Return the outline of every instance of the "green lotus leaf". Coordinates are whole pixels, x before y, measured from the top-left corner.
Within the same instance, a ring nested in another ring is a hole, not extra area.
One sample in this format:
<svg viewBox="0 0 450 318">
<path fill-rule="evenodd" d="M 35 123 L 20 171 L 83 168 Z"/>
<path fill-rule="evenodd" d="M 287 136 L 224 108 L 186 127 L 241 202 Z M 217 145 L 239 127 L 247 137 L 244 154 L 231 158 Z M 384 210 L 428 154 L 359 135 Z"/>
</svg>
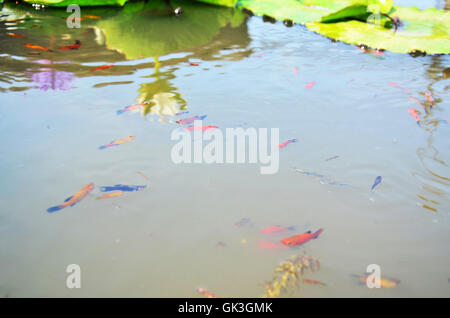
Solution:
<svg viewBox="0 0 450 318">
<path fill-rule="evenodd" d="M 384 27 L 355 20 L 336 23 L 324 23 L 314 22 L 307 25 L 309 29 L 325 36 L 348 43 L 359 45 L 363 44 L 369 47 L 388 50 L 393 52 L 402 53 L 410 53 L 416 51 L 425 52 L 429 54 L 450 54 L 450 43 L 449 39 L 450 19 L 450 13 L 432 8 L 422 11 L 416 8 L 411 8 L 395 6 L 390 15 L 393 17 L 399 17 L 403 25 L 397 30 L 384 28 Z"/>
<path fill-rule="evenodd" d="M 35 4 L 41 4 L 49 6 L 59 6 L 57 7 L 67 6 L 72 4 L 76 4 L 82 6 L 106 6 L 111 5 L 122 6 L 129 0 L 24 0 L 25 2 Z"/>
</svg>

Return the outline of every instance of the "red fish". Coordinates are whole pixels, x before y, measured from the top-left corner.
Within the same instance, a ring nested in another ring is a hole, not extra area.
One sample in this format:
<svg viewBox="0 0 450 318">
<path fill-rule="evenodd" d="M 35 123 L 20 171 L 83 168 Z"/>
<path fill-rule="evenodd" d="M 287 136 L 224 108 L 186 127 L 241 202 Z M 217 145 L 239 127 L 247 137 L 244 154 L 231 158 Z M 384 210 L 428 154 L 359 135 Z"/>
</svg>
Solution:
<svg viewBox="0 0 450 318">
<path fill-rule="evenodd" d="M 219 127 L 217 126 L 188 126 L 190 127 L 185 127 L 186 130 L 190 131 L 199 130 L 204 131 L 210 129 L 215 129 Z"/>
<path fill-rule="evenodd" d="M 303 279 L 303 283 L 309 284 L 316 285 L 326 286 L 326 284 L 319 281 L 306 279 Z"/>
<path fill-rule="evenodd" d="M 197 292 L 198 292 L 208 297 L 209 298 L 217 298 L 217 296 L 211 292 L 203 288 L 197 288 Z"/>
<path fill-rule="evenodd" d="M 292 231 L 296 229 L 293 227 L 287 227 L 289 228 L 278 226 L 272 226 L 265 228 L 260 231 L 264 234 L 278 233 L 281 232 Z"/>
<path fill-rule="evenodd" d="M 69 206 L 73 206 L 80 201 L 86 197 L 94 188 L 94 183 L 89 183 L 91 184 L 86 185 L 82 188 L 76 193 L 72 196 L 66 199 L 62 205 L 51 207 L 47 210 L 47 212 L 52 213 L 60 210 Z"/>
<path fill-rule="evenodd" d="M 19 38 L 25 39 L 27 37 L 18 34 L 12 33 L 7 33 L 8 36 Z"/>
<path fill-rule="evenodd" d="M 90 70 L 90 71 L 94 71 L 106 69 L 110 68 L 114 66 L 113 64 L 108 64 L 110 65 L 106 65 L 100 66 L 96 68 Z"/>
<path fill-rule="evenodd" d="M 199 64 L 198 63 L 190 62 L 188 63 L 192 66 L 199 66 Z"/>
<path fill-rule="evenodd" d="M 181 119 L 176 121 L 177 124 L 186 125 L 191 124 L 195 121 L 198 120 L 202 120 L 206 118 L 207 116 L 208 115 L 204 115 L 200 116 L 196 116 L 189 118 Z"/>
<path fill-rule="evenodd" d="M 64 50 L 69 50 L 78 49 L 81 45 L 81 41 L 77 40 L 76 40 L 75 44 L 67 46 L 63 46 L 59 47 L 59 49 Z"/>
<path fill-rule="evenodd" d="M 388 82 L 388 83 L 390 86 L 399 88 L 403 90 L 408 93 L 412 93 L 410 92 L 412 91 L 396 83 L 392 82 Z"/>
<path fill-rule="evenodd" d="M 315 81 L 313 81 L 309 83 L 304 86 L 306 89 L 310 89 L 311 88 L 315 85 Z"/>
<path fill-rule="evenodd" d="M 316 239 L 323 231 L 323 229 L 319 229 L 319 230 L 313 233 L 310 231 L 297 235 L 291 237 L 285 238 L 280 241 L 283 244 L 287 246 L 292 246 L 301 245 L 311 240 L 312 239 Z"/>
<path fill-rule="evenodd" d="M 49 52 L 53 52 L 53 51 L 47 48 L 43 47 L 39 45 L 35 45 L 27 43 L 23 45 L 29 48 L 36 49 L 37 49 Z"/>
<path fill-rule="evenodd" d="M 370 50 L 370 53 L 375 54 L 373 55 L 383 56 L 385 55 L 384 52 L 383 52 L 379 50 Z"/>
<path fill-rule="evenodd" d="M 421 122 L 420 121 L 420 120 L 417 110 L 416 110 L 412 108 L 410 108 L 409 110 L 408 108 L 408 113 L 409 111 L 410 115 L 414 117 L 417 123 Z"/>
<path fill-rule="evenodd" d="M 269 249 L 285 249 L 287 248 L 283 246 L 272 242 L 264 241 L 258 241 L 258 243 L 259 247 Z"/>
<path fill-rule="evenodd" d="M 286 141 L 282 143 L 281 142 L 278 146 L 280 147 L 278 148 L 283 148 L 288 145 L 288 144 L 293 143 L 297 141 L 296 139 L 291 139 Z"/>
</svg>

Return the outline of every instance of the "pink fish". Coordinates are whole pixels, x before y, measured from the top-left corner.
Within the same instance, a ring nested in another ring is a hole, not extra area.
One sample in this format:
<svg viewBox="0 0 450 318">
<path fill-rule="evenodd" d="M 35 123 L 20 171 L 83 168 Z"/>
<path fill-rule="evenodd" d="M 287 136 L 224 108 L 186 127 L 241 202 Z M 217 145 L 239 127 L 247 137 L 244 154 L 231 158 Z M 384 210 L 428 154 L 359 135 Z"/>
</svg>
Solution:
<svg viewBox="0 0 450 318">
<path fill-rule="evenodd" d="M 307 90 L 308 89 L 312 88 L 315 84 L 317 82 L 313 81 L 309 83 L 304 86 Z"/>
<path fill-rule="evenodd" d="M 416 110 L 412 108 L 411 108 L 407 111 L 411 114 L 410 115 L 414 117 L 417 123 L 421 122 L 420 121 L 420 120 L 417 110 Z"/>
<path fill-rule="evenodd" d="M 299 70 L 299 69 L 296 65 L 293 69 L 295 76 L 298 76 Z"/>
<path fill-rule="evenodd" d="M 424 93 L 427 99 L 432 106 L 434 103 L 434 99 L 432 95 L 430 94 L 432 93 L 426 92 Z"/>
<path fill-rule="evenodd" d="M 279 144 L 279 148 L 283 148 L 288 145 L 288 144 L 293 143 L 297 141 L 296 139 L 292 139 L 288 140 Z"/>
<path fill-rule="evenodd" d="M 393 87 L 399 88 L 403 90 L 408 93 L 412 93 L 410 92 L 412 91 L 396 83 L 392 82 L 388 82 L 389 85 Z"/>
<path fill-rule="evenodd" d="M 264 241 L 258 241 L 258 243 L 259 247 L 267 249 L 287 249 L 287 248 L 283 246 L 272 242 Z"/>
<path fill-rule="evenodd" d="M 215 129 L 220 127 L 217 126 L 188 126 L 190 127 L 185 127 L 186 130 L 191 131 L 197 130 L 198 132 L 198 130 L 205 131 L 209 129 Z"/>
</svg>

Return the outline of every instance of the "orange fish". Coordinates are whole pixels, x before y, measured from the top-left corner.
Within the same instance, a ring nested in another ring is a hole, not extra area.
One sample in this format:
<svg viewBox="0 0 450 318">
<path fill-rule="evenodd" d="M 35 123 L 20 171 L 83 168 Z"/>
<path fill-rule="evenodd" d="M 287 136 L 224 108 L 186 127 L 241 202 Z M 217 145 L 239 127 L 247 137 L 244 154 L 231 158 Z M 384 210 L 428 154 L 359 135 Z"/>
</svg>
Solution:
<svg viewBox="0 0 450 318">
<path fill-rule="evenodd" d="M 411 90 L 408 89 L 396 83 L 392 82 L 388 82 L 388 83 L 390 86 L 399 88 L 403 90 L 407 93 L 411 93 Z"/>
<path fill-rule="evenodd" d="M 279 148 L 283 148 L 287 146 L 288 144 L 293 143 L 297 141 L 296 139 L 292 139 L 288 140 L 279 144 L 279 146 L 278 144 Z"/>
<path fill-rule="evenodd" d="M 67 46 L 63 46 L 59 47 L 59 49 L 64 50 L 70 50 L 77 49 L 81 46 L 81 42 L 78 40 L 76 40 L 75 44 Z"/>
<path fill-rule="evenodd" d="M 47 48 L 43 47 L 39 45 L 35 45 L 26 43 L 26 44 L 23 45 L 29 48 L 36 49 L 37 49 L 50 52 L 54 52 L 53 51 Z"/>
<path fill-rule="evenodd" d="M 190 62 L 188 63 L 192 66 L 199 66 L 199 64 L 198 63 Z"/>
<path fill-rule="evenodd" d="M 304 86 L 306 89 L 310 89 L 311 88 L 315 85 L 315 81 L 313 81 L 309 83 Z"/>
<path fill-rule="evenodd" d="M 277 244 L 272 242 L 262 241 L 258 241 L 258 243 L 259 247 L 269 249 L 286 249 L 286 247 Z"/>
<path fill-rule="evenodd" d="M 118 192 L 114 192 L 106 194 L 96 198 L 96 200 L 109 198 L 114 197 L 115 197 L 119 196 L 123 194 L 123 191 L 116 191 Z"/>
<path fill-rule="evenodd" d="M 83 15 L 84 18 L 93 19 L 100 19 L 101 17 L 100 16 L 90 15 Z"/>
<path fill-rule="evenodd" d="M 285 238 L 280 241 L 283 244 L 287 246 L 294 246 L 303 244 L 311 240 L 312 239 L 316 239 L 323 231 L 323 229 L 319 229 L 319 230 L 313 233 L 310 231 L 297 235 L 291 237 Z"/>
<path fill-rule="evenodd" d="M 309 284 L 316 285 L 326 286 L 326 284 L 319 281 L 313 280 L 303 279 L 303 283 Z"/>
<path fill-rule="evenodd" d="M 410 108 L 409 110 L 408 108 L 408 113 L 409 111 L 410 115 L 414 117 L 417 123 L 421 122 L 420 121 L 420 120 L 417 110 L 416 110 L 412 108 Z"/>
<path fill-rule="evenodd" d="M 197 288 L 197 292 L 198 292 L 208 297 L 209 298 L 217 298 L 217 296 L 211 292 L 203 288 Z"/>
<path fill-rule="evenodd" d="M 73 206 L 80 201 L 86 197 L 94 188 L 94 183 L 89 183 L 91 184 L 86 185 L 82 188 L 76 193 L 72 196 L 66 199 L 62 205 L 51 207 L 47 210 L 47 212 L 52 213 L 60 210 L 69 206 Z"/>
<path fill-rule="evenodd" d="M 101 70 L 110 68 L 114 66 L 113 64 L 108 64 L 110 65 L 106 65 L 100 66 L 96 68 L 89 70 L 92 71 Z"/>
<path fill-rule="evenodd" d="M 25 39 L 27 37 L 18 34 L 12 33 L 7 33 L 8 36 L 19 38 Z"/>
<path fill-rule="evenodd" d="M 99 147 L 100 150 L 114 146 L 117 146 L 126 142 L 129 142 L 135 138 L 134 136 L 130 136 L 122 139 L 111 141 L 110 143 Z"/>
<path fill-rule="evenodd" d="M 380 286 L 383 288 L 393 288 L 397 286 L 400 282 L 400 280 L 395 279 L 391 278 L 383 277 L 385 278 L 380 278 Z M 367 280 L 371 274 L 370 275 L 366 275 L 362 276 L 352 275 L 358 278 L 360 284 L 367 284 Z M 374 276 L 372 282 L 374 285 L 375 281 L 375 277 Z"/>
<path fill-rule="evenodd" d="M 146 179 L 146 180 L 150 180 L 149 179 L 147 176 L 140 172 L 137 172 L 138 175 Z"/>
</svg>

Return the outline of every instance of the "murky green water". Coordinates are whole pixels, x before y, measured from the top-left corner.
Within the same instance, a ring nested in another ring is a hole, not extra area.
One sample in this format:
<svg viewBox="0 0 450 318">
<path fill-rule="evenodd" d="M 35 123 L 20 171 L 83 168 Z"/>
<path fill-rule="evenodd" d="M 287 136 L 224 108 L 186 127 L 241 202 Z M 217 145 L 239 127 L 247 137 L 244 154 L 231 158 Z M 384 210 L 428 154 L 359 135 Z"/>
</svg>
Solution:
<svg viewBox="0 0 450 318">
<path fill-rule="evenodd" d="M 180 18 L 168 16 L 166 9 L 153 3 L 134 2 L 122 10 L 115 8 L 82 9 L 81 29 L 67 29 L 65 10 L 35 10 L 31 7 L 8 5 L 1 11 L 0 32 L 0 205 L 0 294 L 12 297 L 111 297 L 203 297 L 194 290 L 202 286 L 222 297 L 258 297 L 264 293 L 264 282 L 270 280 L 275 266 L 292 254 L 305 252 L 321 260 L 321 270 L 306 277 L 323 282 L 328 286 L 303 285 L 284 296 L 295 297 L 383 297 L 450 296 L 450 263 L 449 80 L 444 78 L 450 63 L 449 56 L 414 57 L 387 52 L 382 56 L 363 53 L 353 46 L 333 42 L 298 26 L 287 28 L 280 22 L 272 24 L 231 9 L 182 2 L 184 13 Z M 280 141 L 295 138 L 299 141 L 280 150 L 280 168 L 276 175 L 261 175 L 257 164 L 173 164 L 170 154 L 175 142 L 169 139 L 172 131 L 179 127 L 174 120 L 206 113 L 205 125 L 280 128 Z M 277 242 L 286 235 L 263 235 L 260 230 L 271 225 L 296 226 L 293 234 L 324 228 L 319 238 L 291 250 L 270 250 L 259 247 L 258 241 Z M 380 264 L 382 274 L 402 281 L 395 289 L 371 289 L 358 285 L 351 274 L 363 274 L 369 264 Z M 76 205 L 51 214 L 45 212 L 90 182 L 96 183 L 95 191 Z M 97 187 L 118 184 L 148 185 L 147 189 L 104 200 L 94 200 L 103 193 Z M 82 274 L 82 289 L 66 288 L 66 266 L 79 263 Z M 351 187 L 322 184 L 315 178 L 297 173 L 293 167 L 328 176 Z M 125 106 L 151 100 L 155 102 L 140 112 L 115 113 Z M 131 135 L 134 141 L 101 151 L 97 147 Z M 77 50 L 59 50 L 60 46 L 73 45 L 77 39 L 83 44 Z M 53 50 L 53 53 L 25 47 L 26 42 Z M 420 1 L 421 7 L 444 5 L 440 1 Z M 383 182 L 370 192 L 375 176 L 382 176 Z M 420 125 L 407 111 L 411 108 L 418 110 Z M 245 217 L 252 221 L 238 228 L 234 224 Z M 113 67 L 96 71 L 90 70 L 110 63 Z M 28 38 L 9 37 L 7 33 L 19 34 Z M 433 95 L 433 106 L 423 93 Z M 411 91 L 391 86 L 390 81 Z M 179 111 L 190 111 L 186 115 L 176 116 Z M 325 161 L 336 154 L 340 158 Z M 223 241 L 226 247 L 215 247 Z"/>
</svg>

